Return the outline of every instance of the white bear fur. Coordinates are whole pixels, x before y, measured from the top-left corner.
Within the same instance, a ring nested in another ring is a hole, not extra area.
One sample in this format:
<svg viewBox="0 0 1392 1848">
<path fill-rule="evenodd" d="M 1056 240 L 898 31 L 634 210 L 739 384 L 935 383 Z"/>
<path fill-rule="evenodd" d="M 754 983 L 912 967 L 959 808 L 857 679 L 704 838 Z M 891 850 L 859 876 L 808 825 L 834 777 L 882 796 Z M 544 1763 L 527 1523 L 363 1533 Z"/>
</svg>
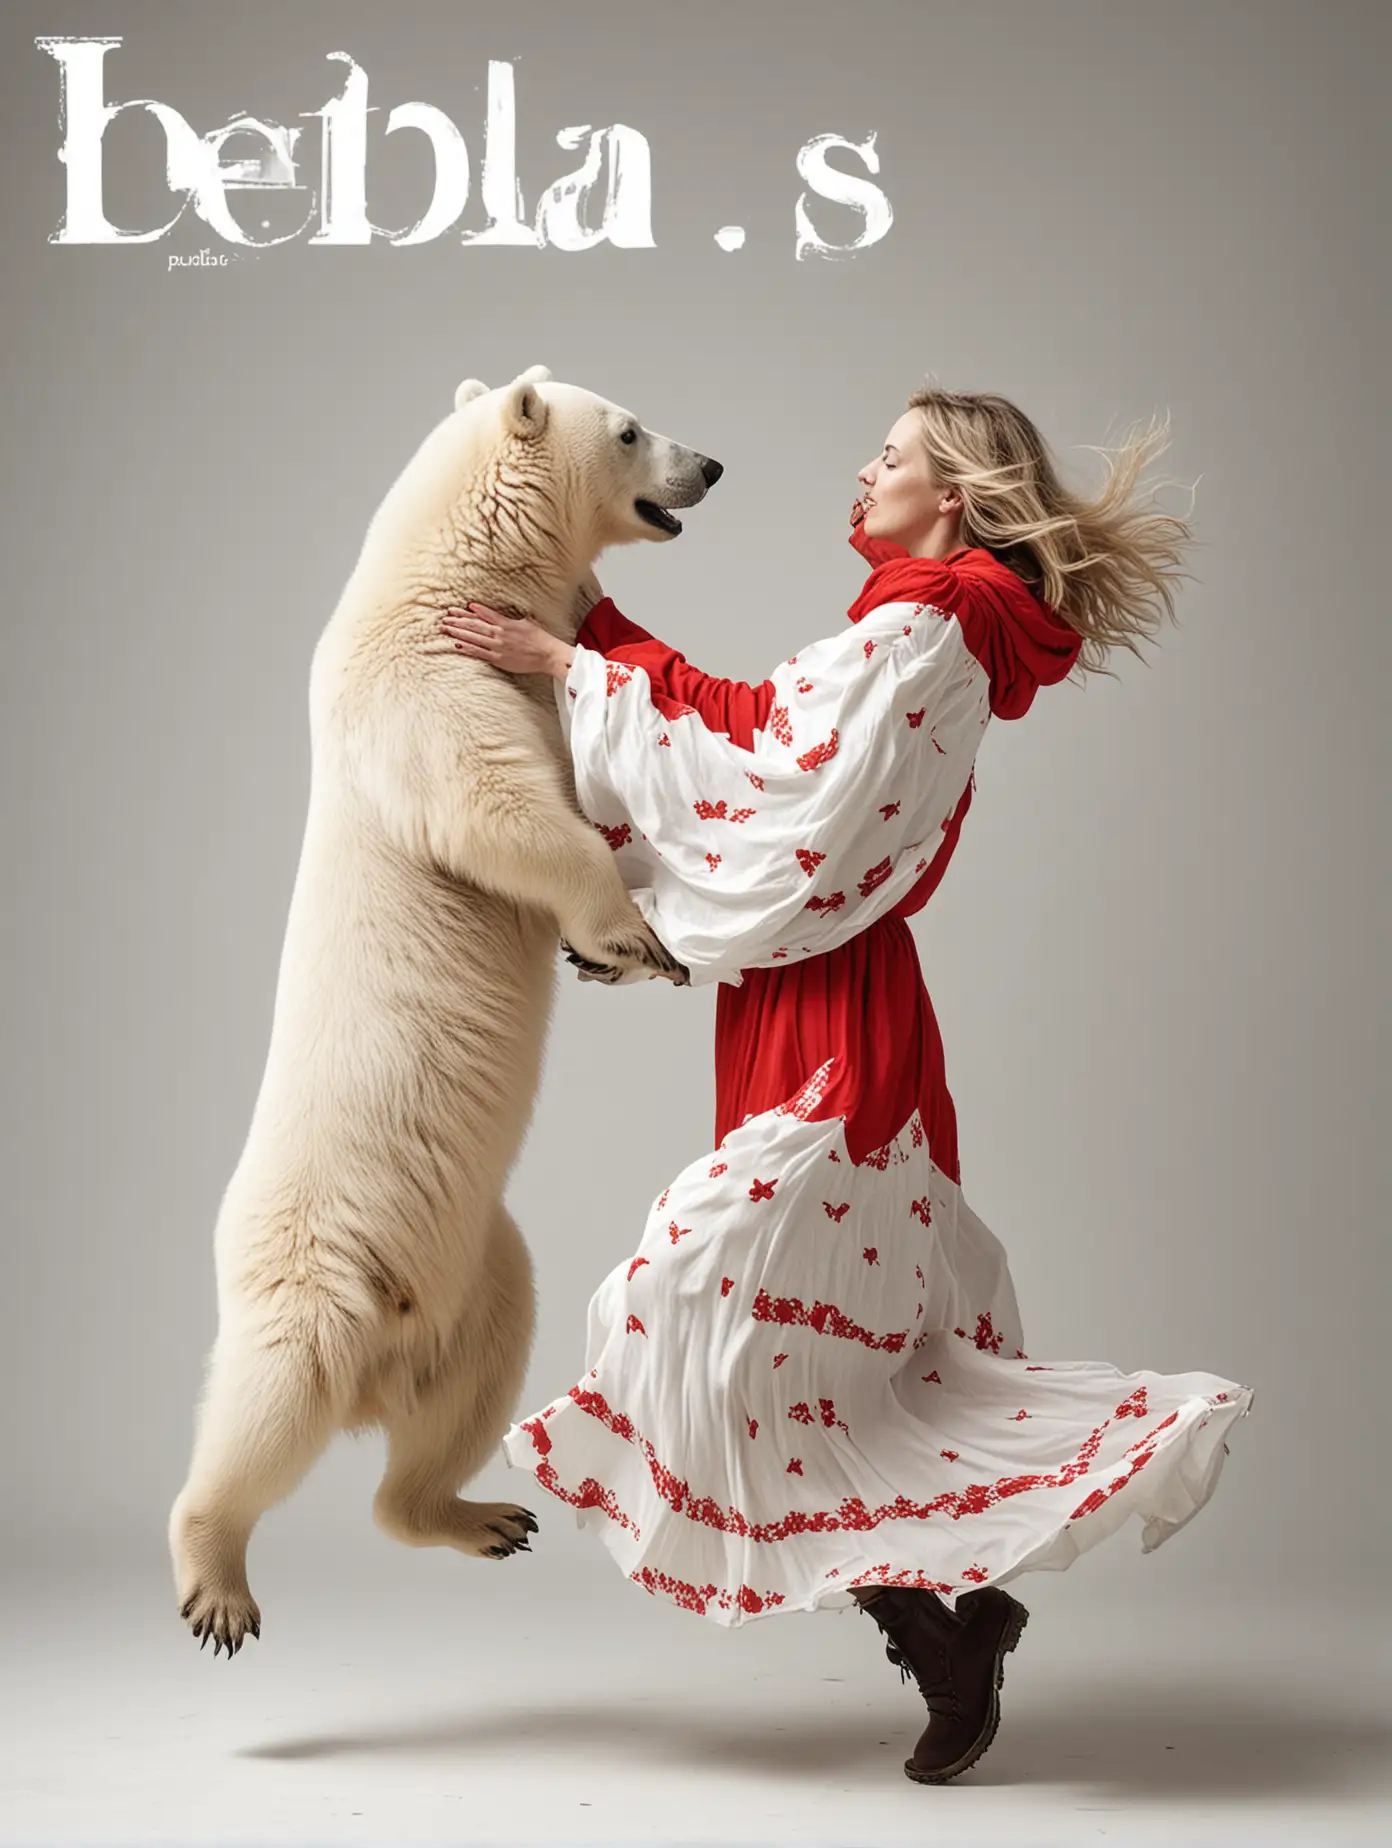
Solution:
<svg viewBox="0 0 1392 1848">
<path fill-rule="evenodd" d="M 536 1525 L 516 1505 L 470 1503 L 457 1494 L 499 1444 L 521 1389 L 534 1325 L 531 1259 L 501 1196 L 532 1111 L 553 991 L 558 936 L 616 973 L 642 967 L 680 981 L 683 973 L 642 923 L 599 833 L 578 813 L 549 676 L 511 677 L 458 653 L 436 627 L 442 611 L 472 598 L 535 619 L 568 641 L 600 592 L 591 567 L 606 545 L 667 536 L 637 514 L 635 499 L 686 507 L 706 493 L 706 457 L 644 429 L 627 412 L 534 366 L 503 389 L 467 379 L 373 517 L 358 563 L 316 648 L 311 677 L 312 774 L 308 816 L 280 968 L 268 1058 L 247 1141 L 221 1205 L 215 1236 L 219 1317 L 188 1480 L 171 1513 L 170 1539 L 179 1609 L 196 1635 L 234 1653 L 261 1622 L 246 1576 L 246 1546 L 259 1515 L 291 1492 L 338 1429 L 385 1428 L 389 1460 L 373 1506 L 378 1524 L 402 1542 L 502 1558 Z"/>
</svg>

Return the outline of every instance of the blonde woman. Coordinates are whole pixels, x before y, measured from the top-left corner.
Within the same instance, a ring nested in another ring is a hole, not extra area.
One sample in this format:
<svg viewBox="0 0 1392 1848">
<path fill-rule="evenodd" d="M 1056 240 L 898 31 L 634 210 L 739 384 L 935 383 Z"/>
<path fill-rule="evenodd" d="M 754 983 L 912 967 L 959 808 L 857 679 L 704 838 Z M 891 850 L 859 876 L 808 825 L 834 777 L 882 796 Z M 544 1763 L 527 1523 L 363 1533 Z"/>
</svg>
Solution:
<svg viewBox="0 0 1392 1848">
<path fill-rule="evenodd" d="M 601 598 L 571 648 L 533 624 L 476 604 L 443 620 L 461 650 L 509 672 L 553 673 L 583 809 L 605 834 L 648 922 L 699 984 L 717 981 L 717 1148 L 693 1161 L 655 1200 L 635 1249 L 601 1284 L 590 1305 L 585 1377 L 506 1435 L 505 1454 L 599 1531 L 624 1571 L 643 1588 L 729 1627 L 766 1614 L 859 1603 L 887 1636 L 889 1659 L 915 1678 L 931 1716 L 905 1772 L 919 1782 L 946 1783 L 978 1761 L 997 1731 L 1004 1656 L 1017 1645 L 1027 1612 L 1003 1587 L 1029 1569 L 1062 1567 L 1135 1514 L 1152 1549 L 1209 1499 L 1249 1389 L 1201 1372 L 1174 1376 L 1027 1357 L 1005 1252 L 964 1198 L 940 1037 L 907 922 L 940 883 L 972 800 L 974 759 L 990 718 L 1021 719 L 1040 691 L 1152 636 L 1171 611 L 1189 526 L 1137 499 L 1138 476 L 1164 443 L 1163 427 L 1134 432 L 1109 458 L 1109 479 L 1093 501 L 1065 490 L 1035 424 L 1002 396 L 921 389 L 860 475 L 850 539 L 871 569 L 844 625 L 796 652 L 759 686 L 704 675 Z"/>
</svg>

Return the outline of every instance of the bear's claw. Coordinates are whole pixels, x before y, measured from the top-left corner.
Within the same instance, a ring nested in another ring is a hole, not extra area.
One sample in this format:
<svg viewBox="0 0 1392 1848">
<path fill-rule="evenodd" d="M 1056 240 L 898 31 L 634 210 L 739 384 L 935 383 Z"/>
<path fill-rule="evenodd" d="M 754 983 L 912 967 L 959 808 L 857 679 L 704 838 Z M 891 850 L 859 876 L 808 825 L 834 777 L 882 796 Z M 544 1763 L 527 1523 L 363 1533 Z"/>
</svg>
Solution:
<svg viewBox="0 0 1392 1848">
<path fill-rule="evenodd" d="M 179 1607 L 180 1617 L 187 1623 L 194 1638 L 199 1640 L 200 1653 L 212 1640 L 216 1657 L 225 1648 L 230 1659 L 240 1651 L 248 1634 L 260 1638 L 259 1611 L 248 1595 L 236 1592 L 223 1595 L 210 1594 L 204 1586 L 198 1586 Z"/>
<path fill-rule="evenodd" d="M 634 947 L 626 941 L 615 940 L 605 945 L 616 957 L 630 959 L 622 962 L 597 961 L 584 956 L 562 938 L 561 945 L 567 961 L 577 968 L 580 980 L 613 985 L 622 981 L 635 969 L 648 969 L 651 979 L 660 976 L 678 986 L 689 986 L 689 971 L 650 933 Z"/>
</svg>

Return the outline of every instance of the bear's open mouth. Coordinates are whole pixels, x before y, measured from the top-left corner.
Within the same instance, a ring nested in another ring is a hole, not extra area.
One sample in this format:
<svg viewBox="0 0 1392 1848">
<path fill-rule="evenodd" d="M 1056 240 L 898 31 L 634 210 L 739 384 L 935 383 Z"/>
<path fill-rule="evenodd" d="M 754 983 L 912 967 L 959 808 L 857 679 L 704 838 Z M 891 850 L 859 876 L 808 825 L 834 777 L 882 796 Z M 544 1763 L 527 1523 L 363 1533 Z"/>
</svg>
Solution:
<svg viewBox="0 0 1392 1848">
<path fill-rule="evenodd" d="M 683 531 L 682 523 L 666 510 L 651 501 L 641 498 L 634 501 L 635 509 L 643 520 L 660 530 L 675 536 Z"/>
</svg>

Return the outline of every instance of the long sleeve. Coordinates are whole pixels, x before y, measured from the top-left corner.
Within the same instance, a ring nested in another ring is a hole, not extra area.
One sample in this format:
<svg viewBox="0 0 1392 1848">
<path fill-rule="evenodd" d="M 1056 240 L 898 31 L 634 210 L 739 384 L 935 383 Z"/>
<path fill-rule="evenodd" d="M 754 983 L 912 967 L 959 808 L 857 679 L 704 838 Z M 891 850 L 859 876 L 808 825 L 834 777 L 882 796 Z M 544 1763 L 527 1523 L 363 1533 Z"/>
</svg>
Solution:
<svg viewBox="0 0 1392 1848">
<path fill-rule="evenodd" d="M 594 605 L 577 635 L 577 644 L 602 654 L 609 661 L 642 667 L 648 678 L 653 702 L 665 718 L 676 718 L 693 710 L 711 732 L 724 732 L 738 747 L 752 748 L 754 735 L 765 724 L 774 699 L 772 680 L 756 685 L 709 675 L 692 666 L 683 656 L 620 613 L 607 596 Z"/>
<path fill-rule="evenodd" d="M 967 647 L 960 622 L 930 605 L 885 602 L 832 637 L 812 644 L 774 670 L 766 714 L 745 748 L 710 726 L 692 702 L 678 714 L 664 709 L 643 661 L 579 648 L 558 698 L 582 806 L 617 853 L 619 870 L 650 926 L 690 970 L 693 983 L 740 980 L 739 970 L 821 953 L 850 938 L 905 897 L 930 863 L 959 809 L 989 712 L 989 677 Z"/>
</svg>

